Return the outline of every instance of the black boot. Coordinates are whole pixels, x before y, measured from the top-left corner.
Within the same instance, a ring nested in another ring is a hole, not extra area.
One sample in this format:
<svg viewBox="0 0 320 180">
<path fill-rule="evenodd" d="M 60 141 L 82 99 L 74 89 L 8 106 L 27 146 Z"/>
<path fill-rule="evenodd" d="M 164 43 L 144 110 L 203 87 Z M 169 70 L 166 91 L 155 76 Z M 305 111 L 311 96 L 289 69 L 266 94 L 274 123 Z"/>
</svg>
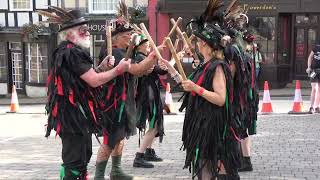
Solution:
<svg viewBox="0 0 320 180">
<path fill-rule="evenodd" d="M 122 155 L 118 155 L 120 156 L 112 156 L 112 167 L 110 175 L 110 180 L 133 180 L 133 176 L 127 174 L 122 171 L 121 164 L 121 159 Z"/>
<path fill-rule="evenodd" d="M 240 176 L 238 175 L 230 175 L 226 174 L 228 175 L 224 174 L 220 174 L 217 176 L 217 180 L 240 180 Z"/>
<path fill-rule="evenodd" d="M 243 157 L 242 160 L 242 164 L 240 169 L 238 169 L 239 172 L 252 171 L 253 171 L 253 169 L 250 157 Z"/>
<path fill-rule="evenodd" d="M 164 160 L 163 159 L 157 156 L 154 149 L 150 148 L 147 148 L 145 153 L 144 155 L 144 159 L 148 161 L 160 162 Z"/>
<path fill-rule="evenodd" d="M 104 175 L 105 177 L 105 171 L 107 164 L 108 160 L 104 161 L 98 162 L 97 161 L 96 166 L 94 180 L 105 180 Z"/>
<path fill-rule="evenodd" d="M 86 180 L 86 170 L 85 170 L 82 172 L 78 170 L 66 168 L 62 165 L 60 169 L 60 180 Z"/>
<path fill-rule="evenodd" d="M 137 151 L 136 156 L 133 163 L 133 167 L 149 168 L 153 168 L 154 166 L 154 165 L 148 162 L 144 159 L 144 153 L 140 153 L 138 152 Z"/>
</svg>

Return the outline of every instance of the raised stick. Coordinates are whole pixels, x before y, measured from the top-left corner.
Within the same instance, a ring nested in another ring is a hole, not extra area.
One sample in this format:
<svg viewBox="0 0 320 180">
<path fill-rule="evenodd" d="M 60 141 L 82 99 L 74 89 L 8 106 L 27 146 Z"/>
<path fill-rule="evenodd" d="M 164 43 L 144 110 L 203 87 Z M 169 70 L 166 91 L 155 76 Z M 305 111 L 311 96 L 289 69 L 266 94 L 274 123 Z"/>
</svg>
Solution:
<svg viewBox="0 0 320 180">
<path fill-rule="evenodd" d="M 106 34 L 107 42 L 106 41 L 107 45 L 107 52 L 108 56 L 112 56 L 112 33 L 111 35 L 112 27 L 109 25 L 108 25 L 106 30 Z"/>
<path fill-rule="evenodd" d="M 128 49 L 127 49 L 125 57 L 125 61 L 127 61 L 132 55 L 133 50 L 136 45 L 138 40 L 137 41 L 138 35 L 135 34 L 132 39 L 132 40 L 129 45 Z"/>
<path fill-rule="evenodd" d="M 175 31 L 177 27 L 178 29 L 178 26 L 182 20 L 182 19 L 180 16 L 174 24 L 173 22 L 173 27 L 172 28 L 168 34 L 167 37 L 170 37 Z M 172 18 L 171 18 L 171 19 L 175 20 Z"/>
<path fill-rule="evenodd" d="M 166 39 L 167 48 L 168 47 L 177 65 L 178 70 L 180 75 L 181 75 L 183 80 L 187 80 L 187 78 L 184 71 L 182 66 L 181 63 L 180 59 L 179 59 L 175 50 L 172 42 L 170 38 L 168 36 Z"/>
<path fill-rule="evenodd" d="M 147 29 L 144 24 L 145 23 L 141 23 L 140 26 L 144 34 L 148 40 L 151 46 L 155 52 L 158 59 L 161 60 L 163 59 L 158 49 L 150 35 Z"/>
</svg>

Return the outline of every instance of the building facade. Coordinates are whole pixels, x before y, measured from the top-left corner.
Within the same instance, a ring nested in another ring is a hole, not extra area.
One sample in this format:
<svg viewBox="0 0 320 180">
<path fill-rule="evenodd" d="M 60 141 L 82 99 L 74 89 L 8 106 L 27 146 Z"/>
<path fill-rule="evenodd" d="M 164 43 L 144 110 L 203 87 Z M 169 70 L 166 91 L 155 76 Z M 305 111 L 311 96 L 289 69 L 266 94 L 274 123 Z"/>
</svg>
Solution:
<svg viewBox="0 0 320 180">
<path fill-rule="evenodd" d="M 91 55 L 96 60 L 100 52 L 100 48 L 105 41 L 105 26 L 106 22 L 114 18 L 117 11 L 117 7 L 119 0 L 0 0 L 0 90 L 0 95 L 6 95 L 11 93 L 12 86 L 15 84 L 18 94 L 25 94 L 30 97 L 41 97 L 46 96 L 46 81 L 51 60 L 51 56 L 59 41 L 57 37 L 57 27 L 39 24 L 39 21 L 43 21 L 47 20 L 35 11 L 43 9 L 47 9 L 49 4 L 67 9 L 80 9 L 85 13 L 85 17 L 91 20 L 89 27 L 91 34 L 91 40 L 92 44 L 90 50 Z M 136 6 L 141 6 L 146 8 L 148 0 L 125 0 L 129 7 Z"/>
<path fill-rule="evenodd" d="M 242 6 L 249 9 L 248 13 L 249 19 L 249 24 L 248 28 L 255 34 L 257 43 L 261 44 L 261 49 L 265 62 L 262 66 L 262 73 L 261 82 L 266 79 L 274 89 L 283 87 L 294 80 L 303 80 L 308 79 L 306 72 L 308 55 L 314 46 L 320 39 L 320 0 L 262 0 L 258 1 L 254 0 L 239 0 Z M 154 32 L 155 36 L 161 38 L 169 31 L 170 25 L 169 18 L 175 18 L 182 17 L 184 26 L 191 18 L 197 17 L 203 11 L 206 6 L 207 0 L 159 0 L 156 4 L 154 11 L 156 18 L 150 18 L 150 23 L 161 22 L 161 26 L 158 26 Z M 232 0 L 224 0 L 226 5 Z"/>
</svg>

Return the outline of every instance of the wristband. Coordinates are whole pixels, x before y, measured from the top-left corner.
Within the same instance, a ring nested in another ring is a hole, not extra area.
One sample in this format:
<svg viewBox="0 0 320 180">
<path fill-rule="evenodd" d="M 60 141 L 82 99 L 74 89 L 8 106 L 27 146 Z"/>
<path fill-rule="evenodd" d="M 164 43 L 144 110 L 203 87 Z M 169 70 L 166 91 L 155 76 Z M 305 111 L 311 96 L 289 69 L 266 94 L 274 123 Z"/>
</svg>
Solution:
<svg viewBox="0 0 320 180">
<path fill-rule="evenodd" d="M 201 88 L 198 93 L 199 96 L 202 96 L 205 90 L 205 89 L 201 87 Z"/>
<path fill-rule="evenodd" d="M 121 68 L 117 67 L 116 69 L 115 67 L 116 74 L 119 75 L 123 74 L 123 70 L 122 72 Z"/>
</svg>

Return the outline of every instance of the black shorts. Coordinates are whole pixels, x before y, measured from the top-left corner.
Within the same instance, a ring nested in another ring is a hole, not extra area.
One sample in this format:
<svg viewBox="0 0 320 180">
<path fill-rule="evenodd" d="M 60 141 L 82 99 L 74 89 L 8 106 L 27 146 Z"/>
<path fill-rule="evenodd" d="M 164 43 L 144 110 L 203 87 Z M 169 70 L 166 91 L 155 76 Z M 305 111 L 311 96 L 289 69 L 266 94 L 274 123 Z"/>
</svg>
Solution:
<svg viewBox="0 0 320 180">
<path fill-rule="evenodd" d="M 65 168 L 75 170 L 82 171 L 86 170 L 88 164 L 92 155 L 92 135 L 91 133 L 85 134 L 87 135 L 68 133 L 61 133 L 60 135 L 62 142 L 62 155 L 63 165 Z"/>
</svg>

